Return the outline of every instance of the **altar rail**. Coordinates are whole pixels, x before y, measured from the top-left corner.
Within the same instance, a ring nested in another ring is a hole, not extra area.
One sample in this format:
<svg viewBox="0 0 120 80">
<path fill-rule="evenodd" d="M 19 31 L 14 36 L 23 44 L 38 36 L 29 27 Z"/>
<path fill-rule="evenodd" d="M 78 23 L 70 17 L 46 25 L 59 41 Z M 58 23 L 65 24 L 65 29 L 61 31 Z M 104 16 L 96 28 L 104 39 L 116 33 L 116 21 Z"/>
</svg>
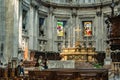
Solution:
<svg viewBox="0 0 120 80">
<path fill-rule="evenodd" d="M 55 68 L 57 69 L 49 69 L 41 71 L 35 71 L 35 70 L 33 71 L 29 71 L 28 76 L 29 74 L 29 80 L 49 80 L 47 79 L 52 80 L 108 80 L 108 70 L 106 69 L 61 69 Z"/>
<path fill-rule="evenodd" d="M 75 61 L 73 60 L 62 61 L 58 60 L 49 60 L 48 63 L 48 68 L 75 68 Z"/>
</svg>

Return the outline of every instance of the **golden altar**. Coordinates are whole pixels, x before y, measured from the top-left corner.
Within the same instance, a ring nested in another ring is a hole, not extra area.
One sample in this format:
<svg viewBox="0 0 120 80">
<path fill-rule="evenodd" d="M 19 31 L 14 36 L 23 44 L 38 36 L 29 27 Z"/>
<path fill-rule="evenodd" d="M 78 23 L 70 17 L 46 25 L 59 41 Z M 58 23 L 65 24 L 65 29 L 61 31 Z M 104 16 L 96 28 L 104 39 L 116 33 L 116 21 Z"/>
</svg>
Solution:
<svg viewBox="0 0 120 80">
<path fill-rule="evenodd" d="M 73 60 L 87 62 L 95 62 L 96 61 L 95 57 L 97 53 L 95 51 L 95 47 L 90 46 L 88 47 L 84 47 L 80 46 L 80 41 L 78 41 L 75 43 L 75 47 L 73 47 L 63 48 L 61 53 L 60 54 L 62 58 L 61 60 Z"/>
</svg>

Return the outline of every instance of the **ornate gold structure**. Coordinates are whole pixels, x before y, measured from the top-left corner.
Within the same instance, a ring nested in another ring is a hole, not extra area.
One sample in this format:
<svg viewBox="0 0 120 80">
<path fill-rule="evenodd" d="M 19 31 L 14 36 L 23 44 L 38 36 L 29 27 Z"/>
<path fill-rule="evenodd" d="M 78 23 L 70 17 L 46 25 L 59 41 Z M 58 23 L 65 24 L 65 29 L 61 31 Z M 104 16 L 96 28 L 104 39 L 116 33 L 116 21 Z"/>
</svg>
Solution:
<svg viewBox="0 0 120 80">
<path fill-rule="evenodd" d="M 90 62 L 94 62 L 95 60 L 96 52 L 95 51 L 95 47 L 89 46 L 90 47 L 85 47 L 80 45 L 80 38 L 77 37 L 77 41 L 75 43 L 75 47 L 73 47 L 63 48 L 61 53 L 59 54 L 62 56 L 62 60 L 72 60 L 85 61 L 86 63 L 86 61 Z M 77 31 L 78 31 L 78 30 L 77 29 Z M 79 31 L 80 31 L 80 30 L 79 29 Z M 78 34 L 78 36 L 79 36 L 79 35 Z"/>
</svg>

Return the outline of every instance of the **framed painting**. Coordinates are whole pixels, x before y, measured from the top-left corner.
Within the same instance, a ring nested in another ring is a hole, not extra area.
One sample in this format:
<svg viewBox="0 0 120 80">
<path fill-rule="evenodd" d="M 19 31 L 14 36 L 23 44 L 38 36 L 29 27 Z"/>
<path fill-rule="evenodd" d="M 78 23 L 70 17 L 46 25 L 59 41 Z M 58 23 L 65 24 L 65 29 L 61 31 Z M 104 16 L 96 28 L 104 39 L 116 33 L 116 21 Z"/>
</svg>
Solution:
<svg viewBox="0 0 120 80">
<path fill-rule="evenodd" d="M 84 29 L 83 27 L 84 35 L 85 37 L 90 36 L 92 36 L 92 21 L 85 21 L 84 20 L 83 25 Z"/>
</svg>

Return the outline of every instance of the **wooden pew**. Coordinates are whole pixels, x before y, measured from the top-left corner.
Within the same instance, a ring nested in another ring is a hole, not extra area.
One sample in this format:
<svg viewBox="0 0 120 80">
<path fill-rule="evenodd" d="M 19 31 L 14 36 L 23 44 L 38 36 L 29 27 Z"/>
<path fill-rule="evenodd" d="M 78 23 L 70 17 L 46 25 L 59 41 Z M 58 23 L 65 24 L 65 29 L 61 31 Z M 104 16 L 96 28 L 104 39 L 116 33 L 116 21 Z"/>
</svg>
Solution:
<svg viewBox="0 0 120 80">
<path fill-rule="evenodd" d="M 28 72 L 29 78 L 29 80 L 47 80 L 47 79 L 51 80 L 51 72 L 47 71 L 48 72 L 44 71 L 30 71 Z"/>
<path fill-rule="evenodd" d="M 74 72 L 61 71 L 56 72 L 53 74 L 55 74 L 54 79 L 57 80 L 74 80 L 75 79 L 75 75 Z"/>
<path fill-rule="evenodd" d="M 40 71 L 29 71 L 29 72 L 28 76 L 29 74 L 29 79 L 32 80 L 49 80 L 47 79 L 52 80 L 108 80 L 108 70 L 106 69 L 67 69 L 63 68 L 62 70 L 62 68 L 60 69 L 56 68 L 58 69 L 48 69 Z"/>
<path fill-rule="evenodd" d="M 79 79 L 77 80 L 108 80 L 108 70 L 104 69 L 83 69 L 78 72 L 78 77 Z"/>
<path fill-rule="evenodd" d="M 0 68 L 0 80 L 8 80 L 8 69 L 6 68 Z"/>
</svg>

